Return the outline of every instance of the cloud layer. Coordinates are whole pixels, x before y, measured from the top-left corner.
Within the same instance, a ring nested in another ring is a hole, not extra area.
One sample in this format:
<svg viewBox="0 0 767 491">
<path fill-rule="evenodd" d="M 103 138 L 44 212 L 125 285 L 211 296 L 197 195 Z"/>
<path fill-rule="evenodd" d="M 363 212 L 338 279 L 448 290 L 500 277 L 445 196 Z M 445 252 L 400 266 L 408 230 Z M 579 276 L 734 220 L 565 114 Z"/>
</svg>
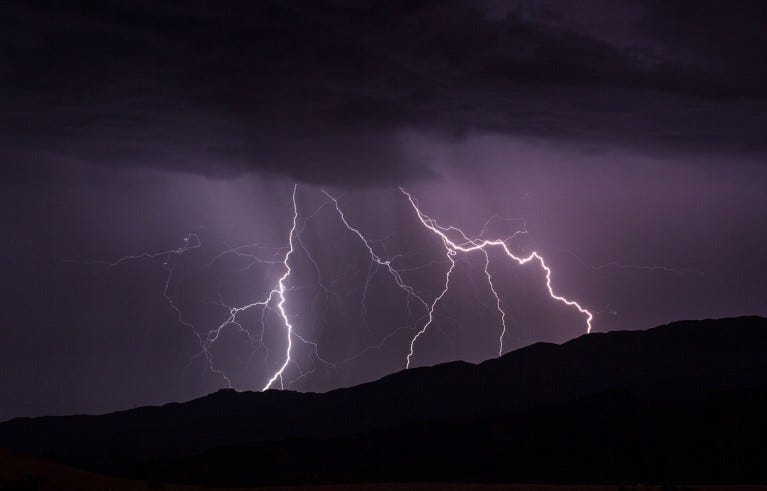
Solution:
<svg viewBox="0 0 767 491">
<path fill-rule="evenodd" d="M 281 174 L 307 182 L 352 185 L 387 184 L 430 177 L 431 171 L 410 158 L 401 135 L 414 131 L 454 140 L 473 133 L 491 133 L 581 143 L 626 146 L 646 151 L 737 154 L 751 157 L 764 155 L 767 70 L 762 49 L 767 43 L 766 15 L 761 2 L 586 2 L 575 7 L 569 2 L 234 2 L 224 6 L 200 2 L 109 2 L 16 4 L 7 9 L 10 21 L 2 36 L 3 145 L 7 171 L 17 174 L 44 172 L 54 161 L 78 161 L 96 165 L 146 166 L 226 177 L 252 171 Z"/>
</svg>

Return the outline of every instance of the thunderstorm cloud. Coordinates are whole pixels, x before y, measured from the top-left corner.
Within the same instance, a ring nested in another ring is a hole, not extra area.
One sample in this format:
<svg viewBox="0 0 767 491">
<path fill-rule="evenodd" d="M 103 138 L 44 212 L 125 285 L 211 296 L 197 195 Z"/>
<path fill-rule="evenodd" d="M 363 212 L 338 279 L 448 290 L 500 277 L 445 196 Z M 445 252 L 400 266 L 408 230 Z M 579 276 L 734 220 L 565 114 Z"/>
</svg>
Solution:
<svg viewBox="0 0 767 491">
<path fill-rule="evenodd" d="M 0 117 L 5 176 L 41 178 L 52 173 L 56 165 L 75 162 L 89 166 L 142 166 L 224 177 L 255 171 L 283 175 L 305 182 L 364 186 L 433 178 L 435 173 L 407 151 L 407 134 L 419 134 L 443 141 L 458 141 L 474 134 L 496 134 L 584 145 L 605 144 L 629 147 L 642 152 L 675 154 L 736 153 L 751 160 L 765 155 L 764 117 L 767 93 L 767 66 L 763 61 L 767 34 L 763 2 L 684 2 L 638 1 L 610 2 L 592 0 L 583 5 L 566 2 L 410 2 L 231 2 L 223 8 L 204 2 L 157 2 L 111 1 L 66 3 L 14 2 L 4 7 L 5 26 L 1 39 L 3 112 Z"/>
</svg>

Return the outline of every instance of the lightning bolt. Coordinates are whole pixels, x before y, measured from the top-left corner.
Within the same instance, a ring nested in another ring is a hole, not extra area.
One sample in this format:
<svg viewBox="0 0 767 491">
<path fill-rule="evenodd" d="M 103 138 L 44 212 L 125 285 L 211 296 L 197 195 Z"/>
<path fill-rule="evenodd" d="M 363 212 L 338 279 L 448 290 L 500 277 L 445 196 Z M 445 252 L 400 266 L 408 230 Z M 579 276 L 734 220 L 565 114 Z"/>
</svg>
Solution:
<svg viewBox="0 0 767 491">
<path fill-rule="evenodd" d="M 285 255 L 283 263 L 285 270 L 283 274 L 278 281 L 277 287 L 270 292 L 269 299 L 274 295 L 278 296 L 277 308 L 283 321 L 286 331 L 286 349 L 284 362 L 268 381 L 262 390 L 269 390 L 278 378 L 282 389 L 284 387 L 282 377 L 291 360 L 293 328 L 285 309 L 286 299 L 286 281 L 292 272 L 289 262 L 290 257 L 293 253 L 295 248 L 294 243 L 298 217 L 298 209 L 296 201 L 296 197 L 297 185 L 294 185 L 292 194 L 293 214 L 292 226 L 289 235 L 289 249 Z"/>
<path fill-rule="evenodd" d="M 296 242 L 306 251 L 301 241 L 298 226 L 299 213 L 296 197 L 298 185 L 294 185 L 291 197 L 293 211 L 292 224 L 289 232 L 287 249 L 283 257 L 279 262 L 284 269 L 276 284 L 267 294 L 264 298 L 243 306 L 229 307 L 229 316 L 216 328 L 210 331 L 204 343 L 206 347 L 217 341 L 223 329 L 229 325 L 236 325 L 243 331 L 247 333 L 237 321 L 238 314 L 253 308 L 276 309 L 285 331 L 286 346 L 283 362 L 267 381 L 262 390 L 269 390 L 277 381 L 282 390 L 285 386 L 283 377 L 287 368 L 293 361 L 291 357 L 294 337 L 306 344 L 313 346 L 315 355 L 321 362 L 328 363 L 319 356 L 317 343 L 305 339 L 296 332 L 286 309 L 288 288 L 287 283 L 292 271 L 290 260 L 296 249 Z M 232 252 L 238 255 L 242 255 L 242 247 L 236 247 L 214 257 L 213 262 L 227 252 Z M 255 262 L 265 262 L 271 264 L 276 261 L 266 260 L 248 255 Z M 317 214 L 324 204 L 309 217 L 304 218 L 304 223 Z M 318 268 L 316 263 L 306 250 L 307 254 L 313 264 Z M 263 345 L 263 337 L 259 340 Z"/>
<path fill-rule="evenodd" d="M 370 256 L 372 265 L 382 266 L 387 270 L 394 280 L 396 285 L 406 293 L 408 301 L 408 309 L 410 298 L 414 299 L 420 303 L 424 308 L 428 308 L 427 302 L 419 295 L 415 292 L 414 288 L 405 282 L 400 273 L 393 265 L 394 258 L 384 259 L 375 253 L 370 240 L 365 237 L 361 231 L 350 224 L 340 206 L 339 199 L 333 196 L 323 189 L 322 191 L 333 203 L 339 217 L 343 225 L 350 231 L 359 238 L 367 250 Z M 363 292 L 363 306 L 372 276 L 372 269 L 370 269 Z"/>
<path fill-rule="evenodd" d="M 586 332 L 590 334 L 592 327 L 593 314 L 578 303 L 556 293 L 553 288 L 551 279 L 552 271 L 540 254 L 535 251 L 526 256 L 519 256 L 513 253 L 504 239 L 489 240 L 485 239 L 473 239 L 469 237 L 460 229 L 453 226 L 443 227 L 434 219 L 425 214 L 419 207 L 417 202 L 410 193 L 403 188 L 399 189 L 405 195 L 423 226 L 440 238 L 445 248 L 447 257 L 451 264 L 446 274 L 444 288 L 431 304 L 429 309 L 428 320 L 412 339 L 410 345 L 410 351 L 406 358 L 406 369 L 410 366 L 417 340 L 424 334 L 432 323 L 434 318 L 434 312 L 438 304 L 448 292 L 450 284 L 450 277 L 455 265 L 454 257 L 459 253 L 483 252 L 485 256 L 485 271 L 491 291 L 495 297 L 497 307 L 501 315 L 502 328 L 500 338 L 499 355 L 502 354 L 503 346 L 502 342 L 506 331 L 505 314 L 502 308 L 500 298 L 494 286 L 491 275 L 488 269 L 490 260 L 487 252 L 488 248 L 498 248 L 509 258 L 521 266 L 533 261 L 538 263 L 545 273 L 545 283 L 550 297 L 557 301 L 575 309 L 585 316 Z M 460 238 L 457 242 L 450 238 L 449 233 L 456 233 Z"/>
<path fill-rule="evenodd" d="M 435 325 L 439 306 L 449 294 L 457 257 L 480 252 L 483 262 L 482 270 L 494 302 L 500 323 L 497 354 L 501 356 L 504 350 L 504 338 L 507 332 L 506 311 L 491 270 L 491 249 L 497 249 L 519 265 L 535 263 L 543 270 L 547 291 L 552 299 L 576 310 L 585 317 L 586 333 L 591 332 L 593 314 L 575 301 L 556 293 L 552 285 L 552 271 L 540 254 L 534 251 L 527 255 L 516 255 L 511 247 L 513 240 L 528 232 L 524 220 L 515 219 L 506 221 L 521 221 L 523 228 L 501 239 L 485 239 L 491 221 L 499 217 L 491 217 L 482 227 L 479 236 L 471 237 L 455 226 L 443 226 L 421 210 L 416 199 L 405 188 L 400 188 L 421 226 L 440 240 L 445 252 L 445 259 L 428 261 L 420 266 L 396 267 L 403 254 L 390 255 L 377 251 L 382 241 L 369 239 L 358 226 L 352 224 L 341 206 L 341 196 L 335 196 L 324 189 L 319 190 L 327 199 L 308 215 L 300 215 L 297 200 L 299 185 L 295 184 L 291 193 L 292 219 L 286 246 L 271 247 L 249 244 L 234 246 L 225 243 L 226 249 L 214 255 L 205 266 L 210 267 L 227 255 L 247 259 L 248 264 L 234 272 L 246 271 L 258 264 L 279 266 L 282 272 L 265 296 L 246 304 L 233 306 L 225 302 L 220 292 L 217 301 L 209 303 L 225 309 L 226 317 L 212 329 L 201 332 L 186 317 L 169 292 L 174 274 L 171 258 L 203 247 L 198 234 L 187 234 L 179 247 L 159 252 L 146 252 L 121 257 L 115 260 L 90 262 L 113 268 L 130 261 L 146 259 L 162 259 L 162 267 L 167 273 L 163 288 L 163 296 L 176 315 L 178 323 L 191 329 L 198 339 L 201 350 L 198 356 L 204 357 L 211 372 L 221 376 L 228 386 L 232 388 L 232 381 L 224 372 L 215 367 L 210 349 L 229 326 L 235 327 L 252 342 L 261 346 L 267 352 L 264 362 L 267 366 L 270 350 L 264 342 L 267 314 L 276 313 L 285 342 L 279 365 L 268 377 L 261 389 L 284 388 L 314 373 L 318 366 L 306 372 L 293 355 L 296 342 L 310 346 L 317 361 L 335 369 L 337 365 L 320 357 L 318 342 L 307 339 L 297 332 L 289 313 L 289 292 L 296 289 L 290 286 L 293 269 L 291 262 L 297 252 L 304 254 L 316 272 L 318 291 L 312 303 L 313 312 L 320 295 L 335 296 L 340 305 L 341 299 L 325 284 L 321 268 L 302 239 L 302 234 L 308 223 L 326 207 L 330 207 L 346 230 L 361 243 L 368 255 L 370 263 L 362 292 L 360 311 L 363 327 L 367 326 L 366 303 L 373 277 L 379 269 L 384 270 L 403 293 L 411 325 L 401 326 L 356 354 L 337 362 L 344 364 L 390 342 L 396 334 L 406 329 L 416 332 L 409 340 L 409 348 L 404 360 L 404 368 L 410 368 L 420 338 L 431 328 L 442 329 Z M 415 289 L 403 276 L 436 264 L 448 264 L 443 283 L 435 297 L 429 298 Z M 240 315 L 253 309 L 261 309 L 260 335 L 251 333 L 239 320 Z M 291 379 L 285 378 L 290 365 L 296 367 L 298 374 Z M 272 250 L 271 255 L 265 258 L 255 251 Z M 414 318 L 413 305 L 423 312 Z M 326 327 L 327 318 L 321 326 Z"/>
</svg>

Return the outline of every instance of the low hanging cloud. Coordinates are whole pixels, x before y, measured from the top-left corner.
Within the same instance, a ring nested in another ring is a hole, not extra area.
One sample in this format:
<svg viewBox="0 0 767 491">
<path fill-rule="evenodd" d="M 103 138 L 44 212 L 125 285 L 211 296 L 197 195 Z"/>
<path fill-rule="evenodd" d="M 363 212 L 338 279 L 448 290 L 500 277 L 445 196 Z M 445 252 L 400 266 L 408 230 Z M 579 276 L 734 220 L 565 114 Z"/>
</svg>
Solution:
<svg viewBox="0 0 767 491">
<path fill-rule="evenodd" d="M 682 153 L 716 153 L 761 158 L 765 153 L 764 116 L 767 105 L 767 66 L 762 59 L 767 42 L 766 15 L 761 2 L 609 2 L 586 2 L 579 10 L 559 2 L 233 2 L 228 4 L 112 1 L 70 4 L 16 3 L 7 8 L 8 27 L 1 35 L 3 109 L 0 119 L 6 174 L 44 173 L 58 161 L 74 161 L 97 166 L 147 167 L 225 177 L 253 171 L 287 176 L 305 182 L 363 186 L 432 178 L 434 173 L 411 158 L 401 137 L 404 132 L 421 132 L 452 140 L 480 132 L 578 143 L 619 145 L 643 151 Z M 622 27 L 611 31 L 605 23 Z"/>
</svg>

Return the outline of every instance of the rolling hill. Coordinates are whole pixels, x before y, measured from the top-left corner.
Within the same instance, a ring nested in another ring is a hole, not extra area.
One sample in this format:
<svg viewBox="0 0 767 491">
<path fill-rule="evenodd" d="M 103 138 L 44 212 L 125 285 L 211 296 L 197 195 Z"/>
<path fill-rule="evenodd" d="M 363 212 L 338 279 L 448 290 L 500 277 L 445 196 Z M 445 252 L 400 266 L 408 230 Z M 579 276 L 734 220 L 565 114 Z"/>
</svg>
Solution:
<svg viewBox="0 0 767 491">
<path fill-rule="evenodd" d="M 539 343 L 476 365 L 458 362 L 400 372 L 370 383 L 320 394 L 274 391 L 259 393 L 223 390 L 199 399 L 96 416 L 19 418 L 0 424 L 0 447 L 42 456 L 93 471 L 137 479 L 198 484 L 241 486 L 271 484 L 440 481 L 447 482 L 627 483 L 750 483 L 767 482 L 767 320 L 757 316 L 726 319 L 678 322 L 643 331 L 623 331 L 585 335 L 560 345 Z"/>
</svg>

